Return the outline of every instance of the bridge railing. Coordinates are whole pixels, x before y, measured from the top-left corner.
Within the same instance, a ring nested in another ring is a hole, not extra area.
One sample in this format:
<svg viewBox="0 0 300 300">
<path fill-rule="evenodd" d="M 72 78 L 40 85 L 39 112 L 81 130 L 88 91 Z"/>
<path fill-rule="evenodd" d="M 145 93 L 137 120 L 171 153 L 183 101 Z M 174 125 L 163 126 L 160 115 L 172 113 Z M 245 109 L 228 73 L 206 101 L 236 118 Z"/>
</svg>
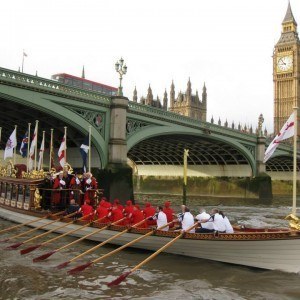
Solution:
<svg viewBox="0 0 300 300">
<path fill-rule="evenodd" d="M 208 134 L 214 132 L 221 133 L 232 136 L 230 135 L 238 136 L 243 139 L 256 139 L 256 134 L 254 133 L 252 134 L 248 132 L 242 132 L 238 130 L 227 127 L 225 127 L 215 124 L 198 120 L 172 112 L 146 105 L 140 104 L 135 102 L 129 101 L 129 109 L 132 113 L 147 115 L 152 118 L 157 119 L 164 121 L 171 121 L 172 123 L 176 123 L 180 125 L 186 126 L 203 130 Z"/>
<path fill-rule="evenodd" d="M 0 83 L 16 86 L 21 86 L 26 89 L 39 90 L 46 93 L 55 94 L 62 94 L 66 96 L 78 97 L 86 99 L 99 101 L 105 104 L 110 104 L 110 97 L 102 95 L 101 93 L 86 90 L 74 87 L 69 86 L 55 81 L 15 71 L 3 68 L 0 68 Z"/>
</svg>

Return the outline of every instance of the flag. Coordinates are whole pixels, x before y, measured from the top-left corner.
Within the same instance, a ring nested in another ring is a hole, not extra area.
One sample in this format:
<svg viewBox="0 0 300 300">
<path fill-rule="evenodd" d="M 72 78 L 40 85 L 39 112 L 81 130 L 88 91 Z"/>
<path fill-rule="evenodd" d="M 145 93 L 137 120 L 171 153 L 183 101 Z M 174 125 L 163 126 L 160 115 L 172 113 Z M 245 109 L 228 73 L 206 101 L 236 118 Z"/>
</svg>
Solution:
<svg viewBox="0 0 300 300">
<path fill-rule="evenodd" d="M 44 149 L 45 151 L 44 142 L 45 144 L 44 139 L 44 135 L 43 137 L 40 148 L 39 157 L 38 166 L 38 170 L 41 170 L 42 168 L 43 161 Z"/>
<path fill-rule="evenodd" d="M 28 131 L 26 131 L 25 135 L 23 137 L 20 148 L 20 154 L 21 154 L 23 158 L 27 156 L 28 142 Z"/>
<path fill-rule="evenodd" d="M 23 50 L 23 56 L 26 57 L 28 56 Z"/>
<path fill-rule="evenodd" d="M 13 149 L 17 146 L 16 129 L 14 129 L 14 130 L 10 136 L 6 144 L 6 147 L 4 153 L 4 160 L 9 157 L 13 157 Z"/>
<path fill-rule="evenodd" d="M 29 156 L 29 164 L 28 168 L 30 172 L 32 170 L 34 166 L 35 155 L 35 149 L 37 141 L 37 137 L 38 123 L 36 123 L 34 132 L 32 138 L 30 147 Z"/>
<path fill-rule="evenodd" d="M 62 167 L 64 167 L 65 163 L 66 163 L 65 158 L 66 141 L 66 136 L 64 135 L 62 142 L 59 149 L 58 154 L 59 162 Z"/>
<path fill-rule="evenodd" d="M 83 143 L 80 147 L 80 152 L 82 157 L 83 163 L 83 171 L 86 172 L 87 170 L 87 157 L 89 149 L 89 136 L 86 136 L 86 137 L 83 142 Z"/>
<path fill-rule="evenodd" d="M 265 152 L 265 154 L 263 162 L 265 163 L 273 154 L 280 142 L 294 136 L 294 129 L 295 119 L 295 115 L 296 114 L 292 113 L 288 120 L 285 123 L 278 134 L 276 136 L 270 144 Z"/>
</svg>

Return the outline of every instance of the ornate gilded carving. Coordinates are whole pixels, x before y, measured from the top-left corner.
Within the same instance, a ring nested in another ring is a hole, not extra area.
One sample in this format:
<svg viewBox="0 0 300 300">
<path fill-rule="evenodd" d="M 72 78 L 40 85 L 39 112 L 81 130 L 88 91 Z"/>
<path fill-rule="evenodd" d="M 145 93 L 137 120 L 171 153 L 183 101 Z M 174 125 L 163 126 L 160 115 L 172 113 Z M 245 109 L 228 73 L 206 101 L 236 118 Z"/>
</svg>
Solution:
<svg viewBox="0 0 300 300">
<path fill-rule="evenodd" d="M 285 217 L 285 220 L 289 220 L 290 221 L 289 223 L 289 227 L 293 229 L 300 230 L 300 221 L 298 217 L 293 214 L 289 214 L 289 215 Z"/>
<path fill-rule="evenodd" d="M 35 209 L 40 209 L 41 207 L 40 202 L 41 204 L 42 196 L 40 194 L 39 189 L 37 188 L 35 189 L 34 198 L 34 205 Z"/>
<path fill-rule="evenodd" d="M 16 178 L 17 171 L 18 170 L 14 168 L 14 165 L 12 161 L 10 160 L 9 160 L 6 166 L 0 166 L 0 177 L 9 177 Z"/>
</svg>

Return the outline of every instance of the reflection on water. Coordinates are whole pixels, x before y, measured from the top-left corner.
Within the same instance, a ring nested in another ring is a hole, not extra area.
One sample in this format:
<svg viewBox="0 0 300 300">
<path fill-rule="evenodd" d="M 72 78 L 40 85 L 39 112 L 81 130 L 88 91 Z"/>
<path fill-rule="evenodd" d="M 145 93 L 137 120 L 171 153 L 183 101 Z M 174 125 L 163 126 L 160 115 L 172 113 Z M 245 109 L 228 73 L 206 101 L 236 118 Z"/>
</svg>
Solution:
<svg viewBox="0 0 300 300">
<path fill-rule="evenodd" d="M 53 255 L 46 261 L 32 264 L 32 258 L 73 241 L 70 236 L 56 241 L 54 245 L 48 245 L 24 256 L 19 255 L 19 251 L 0 251 L 0 280 L 1 292 L 0 299 L 158 299 L 252 299 L 300 299 L 300 275 L 280 272 L 263 270 L 192 258 L 172 255 L 162 253 L 141 269 L 129 277 L 117 287 L 109 288 L 106 284 L 144 259 L 149 256 L 150 252 L 131 249 L 125 250 L 113 256 L 75 276 L 67 275 L 66 269 L 60 270 L 54 269 L 57 265 L 90 248 L 94 243 L 86 241 Z M 291 207 L 222 207 L 232 222 L 254 227 L 287 227 L 287 222 L 281 219 L 291 212 Z M 111 251 L 115 247 L 106 246 L 69 266 L 72 267 L 95 258 Z M 12 223 L 0 219 L 0 228 L 10 227 Z M 1 238 L 8 237 L 10 233 L 4 233 Z M 13 232 L 21 232 L 26 229 L 19 229 Z M 56 235 L 50 234 L 45 240 Z M 0 247 L 5 248 L 2 243 Z"/>
</svg>

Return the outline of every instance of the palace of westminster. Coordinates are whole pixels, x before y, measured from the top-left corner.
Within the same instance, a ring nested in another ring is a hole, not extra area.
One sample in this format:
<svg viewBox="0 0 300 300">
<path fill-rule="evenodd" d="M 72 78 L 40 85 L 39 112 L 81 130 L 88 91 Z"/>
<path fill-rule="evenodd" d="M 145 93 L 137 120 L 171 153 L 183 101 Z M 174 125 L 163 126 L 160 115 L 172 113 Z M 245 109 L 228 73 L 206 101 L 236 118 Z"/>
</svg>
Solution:
<svg viewBox="0 0 300 300">
<path fill-rule="evenodd" d="M 293 15 L 291 7 L 289 2 L 286 14 L 282 23 L 282 30 L 280 38 L 274 48 L 273 57 L 273 71 L 274 93 L 274 133 L 278 133 L 291 114 L 295 106 L 300 107 L 300 42 L 297 30 L 297 24 Z M 168 109 L 168 95 L 166 89 L 161 103 L 158 95 L 155 100 L 150 85 L 146 97 L 141 97 L 139 101 L 140 103 L 170 111 L 202 121 L 207 121 L 207 90 L 204 83 L 201 99 L 197 90 L 195 94 L 192 93 L 192 88 L 190 79 L 189 78 L 185 93 L 179 92 L 177 96 L 175 94 L 175 86 L 172 81 L 170 92 L 170 105 Z M 239 124 L 236 129 L 246 132 L 252 133 L 252 127 L 248 128 Z M 133 94 L 133 101 L 138 102 L 137 92 L 136 87 Z M 230 128 L 234 129 L 235 126 L 233 122 Z M 223 125 L 228 127 L 227 120 Z M 221 125 L 220 118 L 217 124 Z M 212 117 L 211 123 L 215 123 Z M 298 121 L 298 133 L 300 128 Z M 267 135 L 266 129 L 264 134 Z"/>
</svg>

